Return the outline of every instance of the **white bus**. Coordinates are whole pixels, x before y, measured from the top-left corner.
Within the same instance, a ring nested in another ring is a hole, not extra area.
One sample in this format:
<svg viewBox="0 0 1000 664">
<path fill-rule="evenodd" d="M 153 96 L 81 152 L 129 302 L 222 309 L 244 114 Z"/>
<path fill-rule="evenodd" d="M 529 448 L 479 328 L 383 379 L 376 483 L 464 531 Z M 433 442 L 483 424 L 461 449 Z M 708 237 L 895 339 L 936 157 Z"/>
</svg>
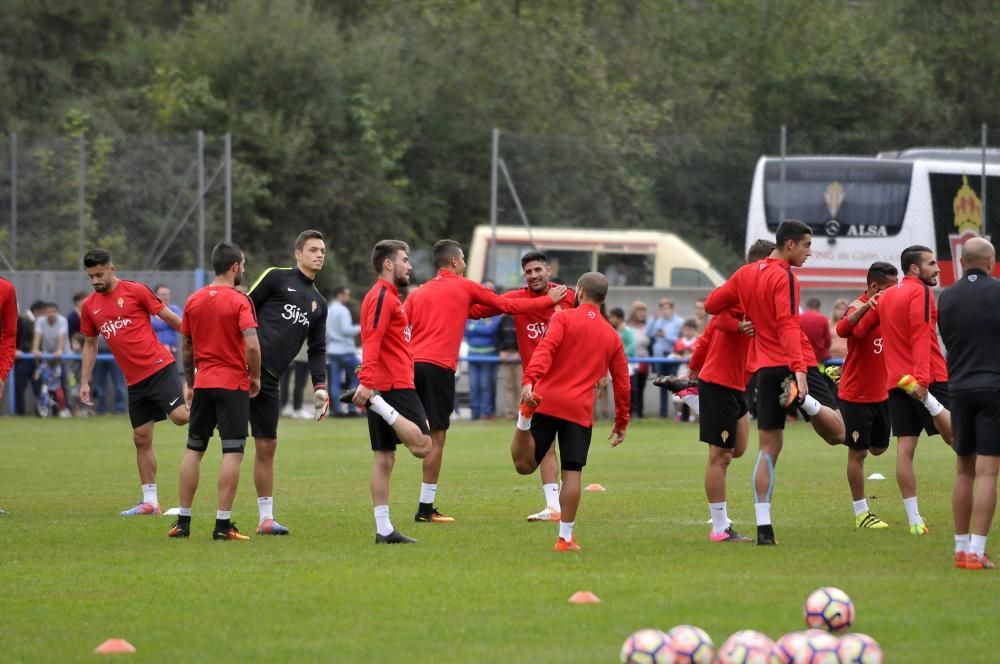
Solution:
<svg viewBox="0 0 1000 664">
<path fill-rule="evenodd" d="M 960 277 L 959 249 L 966 236 L 978 234 L 989 236 L 1000 233 L 1000 155 L 994 149 L 987 153 L 987 218 L 984 225 L 981 189 L 982 153 L 976 150 L 911 149 L 888 157 L 791 157 L 784 159 L 784 187 L 782 183 L 782 159 L 775 157 L 760 157 L 755 170 L 748 214 L 746 248 L 759 238 L 772 239 L 781 219 L 801 219 L 813 229 L 812 256 L 796 273 L 803 288 L 842 288 L 863 285 L 868 266 L 876 260 L 898 265 L 902 250 L 909 245 L 925 245 L 935 250 L 941 269 L 940 286 L 947 286 Z"/>
<path fill-rule="evenodd" d="M 480 282 L 487 278 L 495 278 L 497 286 L 505 289 L 523 286 L 523 274 L 519 260 L 526 253 L 533 250 L 542 251 L 550 261 L 554 276 L 572 285 L 581 274 L 588 271 L 599 271 L 608 276 L 611 287 L 646 287 L 665 288 L 688 287 L 714 288 L 723 282 L 723 278 L 702 255 L 674 234 L 649 230 L 620 230 L 544 227 L 532 228 L 530 233 L 522 226 L 498 226 L 496 230 L 496 272 L 489 263 L 493 234 L 490 225 L 476 226 L 469 248 L 466 277 Z"/>
</svg>

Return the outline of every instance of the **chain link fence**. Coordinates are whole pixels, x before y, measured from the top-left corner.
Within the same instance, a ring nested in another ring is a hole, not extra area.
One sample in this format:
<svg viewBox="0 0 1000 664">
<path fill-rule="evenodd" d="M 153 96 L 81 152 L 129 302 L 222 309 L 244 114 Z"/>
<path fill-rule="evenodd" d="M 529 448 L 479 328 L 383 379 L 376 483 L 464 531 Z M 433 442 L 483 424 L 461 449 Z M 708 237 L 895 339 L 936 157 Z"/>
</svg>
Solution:
<svg viewBox="0 0 1000 664">
<path fill-rule="evenodd" d="M 93 247 L 108 248 L 122 270 L 187 270 L 205 266 L 205 238 L 226 237 L 231 224 L 227 202 L 231 194 L 230 137 L 206 137 L 199 132 L 188 136 L 169 137 L 85 135 L 70 137 L 39 137 L 10 134 L 0 140 L 0 218 L 7 217 L 0 227 L 0 270 L 79 270 L 82 254 Z"/>
</svg>

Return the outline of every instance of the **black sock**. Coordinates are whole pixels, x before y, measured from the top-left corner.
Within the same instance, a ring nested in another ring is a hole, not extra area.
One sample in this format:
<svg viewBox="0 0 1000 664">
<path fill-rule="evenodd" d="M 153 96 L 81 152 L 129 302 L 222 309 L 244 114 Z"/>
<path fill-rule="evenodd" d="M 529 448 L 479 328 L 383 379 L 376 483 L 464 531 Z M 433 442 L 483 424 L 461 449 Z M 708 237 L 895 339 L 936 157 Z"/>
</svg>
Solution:
<svg viewBox="0 0 1000 664">
<path fill-rule="evenodd" d="M 433 513 L 434 509 L 433 503 L 427 503 L 419 502 L 418 512 L 421 514 L 429 514 Z"/>
<path fill-rule="evenodd" d="M 183 527 L 189 527 L 191 520 L 191 515 L 183 516 L 185 515 L 179 515 L 177 519 L 177 525 Z"/>
<path fill-rule="evenodd" d="M 231 519 L 220 519 L 216 518 L 215 532 L 228 532 L 231 527 Z"/>
</svg>

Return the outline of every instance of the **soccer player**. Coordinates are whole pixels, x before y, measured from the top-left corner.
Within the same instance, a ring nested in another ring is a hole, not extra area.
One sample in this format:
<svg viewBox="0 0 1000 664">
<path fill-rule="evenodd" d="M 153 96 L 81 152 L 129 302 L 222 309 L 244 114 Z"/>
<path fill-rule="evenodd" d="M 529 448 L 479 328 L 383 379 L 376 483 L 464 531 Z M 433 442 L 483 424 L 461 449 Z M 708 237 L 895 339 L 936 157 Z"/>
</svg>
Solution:
<svg viewBox="0 0 1000 664">
<path fill-rule="evenodd" d="M 838 393 L 846 430 L 845 443 L 848 448 L 847 479 L 852 496 L 856 528 L 885 529 L 889 525 L 870 511 L 864 491 L 864 463 L 869 451 L 876 456 L 883 454 L 889 446 L 890 430 L 888 407 L 888 392 L 885 386 L 885 366 L 882 334 L 877 304 L 882 292 L 896 284 L 898 280 L 898 272 L 894 265 L 883 262 L 875 262 L 869 268 L 866 279 L 867 289 L 852 303 L 836 326 L 836 335 L 847 340 L 848 352 L 840 372 Z"/>
<path fill-rule="evenodd" d="M 274 519 L 274 460 L 277 443 L 277 427 L 280 413 L 279 382 L 305 342 L 314 392 L 314 418 L 318 421 L 324 418 L 330 405 L 326 386 L 326 327 L 327 303 L 315 286 L 315 277 L 324 265 L 326 247 L 322 234 L 314 229 L 299 233 L 294 246 L 295 267 L 286 268 L 267 268 L 248 292 L 256 310 L 262 367 L 260 392 L 250 400 L 250 429 L 255 442 L 254 481 L 258 497 L 259 521 L 256 533 L 260 535 L 287 535 L 290 531 Z"/>
<path fill-rule="evenodd" d="M 4 390 L 8 377 L 12 371 L 16 349 L 16 336 L 18 315 L 15 286 L 9 281 L 0 277 L 0 397 L 4 396 Z M 0 514 L 5 514 L 4 510 L 0 509 Z"/>
<path fill-rule="evenodd" d="M 953 494 L 953 511 L 955 530 L 955 566 L 971 570 L 992 569 L 996 566 L 984 551 L 996 505 L 998 472 L 1000 468 L 1000 398 L 1000 355 L 996 352 L 1000 341 L 1000 282 L 991 276 L 996 260 L 995 250 L 990 241 L 982 238 L 972 238 L 963 243 L 961 259 L 964 277 L 941 294 L 939 303 L 941 335 L 947 350 L 947 365 L 956 439 L 957 471 Z"/>
<path fill-rule="evenodd" d="M 541 311 L 513 315 L 518 347 L 522 365 L 527 367 L 535 350 L 544 336 L 550 319 L 555 312 L 575 306 L 575 292 L 568 288 L 564 299 Z M 541 252 L 533 251 L 522 255 L 521 263 L 526 286 L 505 293 L 500 297 L 515 299 L 544 298 L 557 285 L 551 282 L 552 270 L 547 257 Z M 539 466 L 546 508 L 526 518 L 530 522 L 558 521 L 560 517 L 559 504 L 559 467 L 555 446 L 551 446 Z M 474 305 L 469 314 L 470 319 L 495 315 L 501 311 L 490 306 Z"/>
<path fill-rule="evenodd" d="M 563 552 L 580 550 L 573 534 L 581 492 L 581 474 L 586 463 L 592 435 L 594 385 L 611 371 L 615 404 L 615 420 L 609 439 L 613 447 L 623 443 L 630 414 L 630 385 L 627 361 L 619 334 L 604 320 L 600 310 L 608 292 L 608 279 L 600 273 L 588 272 L 581 276 L 576 287 L 577 307 L 558 312 L 551 317 L 545 336 L 535 350 L 522 378 L 522 403 L 512 443 L 512 456 L 515 468 L 519 474 L 532 474 L 556 440 L 559 444 L 563 485 L 560 494 L 560 512 L 559 533 L 554 549 Z"/>
<path fill-rule="evenodd" d="M 391 522 L 389 510 L 389 486 L 395 459 L 395 448 L 402 442 L 416 458 L 426 458 L 431 448 L 430 430 L 424 408 L 414 388 L 414 373 L 410 325 L 399 297 L 399 289 L 408 286 L 412 269 L 408 256 L 409 248 L 405 242 L 387 239 L 376 243 L 371 259 L 378 278 L 363 300 L 361 311 L 362 365 L 358 376 L 359 386 L 340 395 L 340 401 L 368 407 L 368 426 L 374 458 L 370 485 L 376 525 L 375 544 L 413 543 L 417 541 L 398 532 Z"/>
<path fill-rule="evenodd" d="M 883 292 L 878 303 L 884 350 L 891 428 L 897 439 L 896 476 L 912 535 L 927 534 L 927 528 L 919 512 L 913 459 L 921 429 L 931 437 L 940 431 L 946 442 L 952 443 L 946 364 L 940 349 L 936 328 L 938 316 L 935 300 L 930 288 L 936 285 L 940 270 L 933 252 L 927 247 L 916 245 L 904 249 L 901 256 L 901 272 L 903 277 L 897 285 Z"/>
<path fill-rule="evenodd" d="M 179 480 L 180 514 L 167 536 L 176 538 L 189 537 L 193 500 L 200 480 L 200 464 L 214 430 L 218 428 L 222 450 L 222 459 L 218 482 L 218 508 L 212 536 L 214 540 L 246 541 L 250 538 L 241 534 L 231 519 L 232 507 L 239 481 L 239 474 L 246 441 L 251 397 L 256 396 L 261 387 L 261 355 L 253 304 L 249 297 L 235 289 L 241 284 L 245 271 L 245 257 L 241 249 L 233 243 L 223 242 L 213 248 L 211 259 L 215 275 L 213 282 L 194 293 L 186 302 L 181 326 L 183 362 L 188 386 L 193 392 L 187 449 L 181 463 Z"/>
<path fill-rule="evenodd" d="M 713 317 L 696 343 L 686 382 L 697 384 L 696 394 L 686 394 L 681 397 L 699 416 L 700 440 L 710 446 L 704 481 L 712 522 L 710 541 L 741 543 L 753 541 L 733 530 L 729 521 L 726 497 L 726 475 L 732 460 L 745 454 L 749 433 L 749 417 L 745 397 L 745 387 L 750 378 L 747 369 L 747 358 L 753 334 L 753 326 L 737 308 L 731 308 Z M 747 263 L 765 259 L 775 248 L 774 242 L 759 240 L 748 250 Z M 656 385 L 677 391 L 673 386 L 686 381 L 664 376 Z"/>
<path fill-rule="evenodd" d="M 742 312 L 754 323 L 754 334 L 749 355 L 749 370 L 757 375 L 757 416 L 759 435 L 759 452 L 754 469 L 754 494 L 758 545 L 775 545 L 775 540 L 771 515 L 771 501 L 774 485 L 774 469 L 783 446 L 783 435 L 787 408 L 793 405 L 797 396 L 808 412 L 819 412 L 821 405 L 808 395 L 807 365 L 803 355 L 803 334 L 798 322 L 799 304 L 799 287 L 790 267 L 801 266 L 811 254 L 811 229 L 801 221 L 787 220 L 779 225 L 776 235 L 776 248 L 768 258 L 743 266 L 707 298 L 705 304 L 706 311 L 715 315 L 734 308 Z"/>
<path fill-rule="evenodd" d="M 447 432 L 455 400 L 455 375 L 465 326 L 472 304 L 488 305 L 492 311 L 512 314 L 551 311 L 552 305 L 563 300 L 567 290 L 565 286 L 551 287 L 544 298 L 503 298 L 491 290 L 464 277 L 466 263 L 461 245 L 454 240 L 444 239 L 435 243 L 432 253 L 438 274 L 408 296 L 404 305 L 411 326 L 416 389 L 429 419 L 433 448 L 423 462 L 423 479 L 415 521 L 420 522 L 447 523 L 455 519 L 440 513 L 434 506 Z"/>
<path fill-rule="evenodd" d="M 150 315 L 156 315 L 175 329 L 180 329 L 181 319 L 157 298 L 146 285 L 118 278 L 112 257 L 106 249 L 94 249 L 83 257 L 84 267 L 94 291 L 81 304 L 81 332 L 85 338 L 81 354 L 80 402 L 93 407 L 90 382 L 98 350 L 98 334 L 104 339 L 126 379 L 128 386 L 128 404 L 143 499 L 134 507 L 120 513 L 124 516 L 160 514 L 156 481 L 157 461 L 153 445 L 154 423 L 168 418 L 179 427 L 189 422 L 189 410 L 173 356 L 159 341 L 150 322 Z"/>
</svg>

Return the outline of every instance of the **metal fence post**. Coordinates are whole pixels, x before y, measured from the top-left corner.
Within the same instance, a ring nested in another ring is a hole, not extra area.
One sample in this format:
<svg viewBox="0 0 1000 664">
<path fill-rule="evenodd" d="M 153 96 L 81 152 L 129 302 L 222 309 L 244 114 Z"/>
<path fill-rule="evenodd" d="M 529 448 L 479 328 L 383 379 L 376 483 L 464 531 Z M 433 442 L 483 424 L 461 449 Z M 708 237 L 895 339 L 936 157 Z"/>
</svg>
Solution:
<svg viewBox="0 0 1000 664">
<path fill-rule="evenodd" d="M 225 227 L 224 238 L 226 242 L 232 242 L 232 178 L 231 133 L 225 133 Z"/>
<path fill-rule="evenodd" d="M 85 186 L 86 172 L 86 142 L 85 134 L 81 134 L 78 141 L 79 145 L 78 190 L 78 213 L 79 219 L 78 242 L 78 256 L 81 261 L 85 251 L 85 233 L 86 219 L 85 198 L 86 184 Z"/>
<path fill-rule="evenodd" d="M 202 130 L 197 130 L 197 160 L 198 196 L 197 207 L 198 205 L 198 261 L 197 266 L 199 270 L 205 270 L 205 220 L 204 197 L 205 192 L 204 161 L 204 134 Z"/>
<path fill-rule="evenodd" d="M 787 126 L 782 123 L 780 133 L 780 154 L 781 158 L 780 163 L 780 200 L 779 223 L 785 221 L 785 215 L 787 199 L 786 194 L 786 169 L 787 147 Z"/>
<path fill-rule="evenodd" d="M 981 234 L 986 235 L 988 231 L 987 220 L 987 178 L 986 174 L 987 152 L 988 141 L 987 130 L 988 132 L 987 124 L 983 123 L 981 127 L 982 159 L 981 188 L 981 203 L 982 207 L 981 222 Z"/>
<path fill-rule="evenodd" d="M 492 238 L 488 254 L 489 276 L 494 282 L 497 278 L 496 252 L 497 232 L 497 214 L 499 146 L 500 130 L 493 127 L 492 136 L 491 181 L 490 218 L 490 222 L 492 230 Z"/>
<path fill-rule="evenodd" d="M 10 214 L 10 258 L 12 269 L 17 270 L 17 250 L 18 220 L 17 191 L 18 187 L 17 178 L 17 133 L 13 131 L 10 135 L 10 162 L 11 176 L 10 185 L 11 191 Z"/>
</svg>

